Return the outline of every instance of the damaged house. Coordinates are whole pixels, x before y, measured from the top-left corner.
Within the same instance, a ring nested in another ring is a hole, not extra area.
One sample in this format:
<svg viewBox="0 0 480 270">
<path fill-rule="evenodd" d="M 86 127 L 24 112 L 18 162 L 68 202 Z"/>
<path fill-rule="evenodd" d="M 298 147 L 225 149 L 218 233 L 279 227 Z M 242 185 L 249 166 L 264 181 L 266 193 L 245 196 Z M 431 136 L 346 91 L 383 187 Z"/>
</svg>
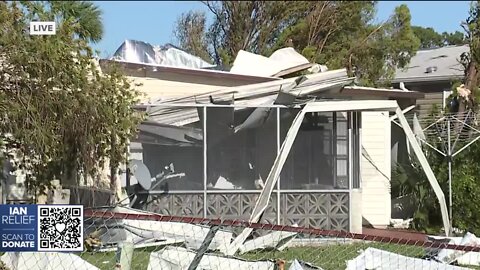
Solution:
<svg viewBox="0 0 480 270">
<path fill-rule="evenodd" d="M 132 207 L 169 215 L 246 220 L 361 232 L 362 223 L 368 223 L 377 227 L 386 227 L 390 221 L 391 202 L 389 190 L 391 163 L 390 113 L 412 105 L 423 94 L 411 91 L 357 87 L 344 69 L 328 71 L 325 67 L 310 63 L 291 48 L 280 49 L 269 58 L 240 51 L 230 72 L 216 70 L 213 66 L 172 46 L 156 47 L 137 41 L 125 41 L 112 59 L 100 60 L 100 66 L 105 69 L 113 62 L 120 64 L 128 77 L 141 85 L 138 89 L 146 95 L 138 108 L 146 112 L 149 118 L 140 125 L 138 135 L 130 146 L 131 170 L 137 170 L 123 181 L 123 186 L 135 194 L 135 198 L 129 197 Z"/>
</svg>

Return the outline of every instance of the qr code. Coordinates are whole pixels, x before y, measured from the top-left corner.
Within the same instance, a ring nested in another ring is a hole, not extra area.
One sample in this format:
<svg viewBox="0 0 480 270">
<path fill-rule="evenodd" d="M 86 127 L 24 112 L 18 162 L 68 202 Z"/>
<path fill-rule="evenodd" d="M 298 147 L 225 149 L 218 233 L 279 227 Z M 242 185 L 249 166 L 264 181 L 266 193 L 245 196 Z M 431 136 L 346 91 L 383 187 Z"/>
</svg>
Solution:
<svg viewBox="0 0 480 270">
<path fill-rule="evenodd" d="M 79 205 L 38 205 L 38 251 L 83 251 L 83 206 Z"/>
</svg>

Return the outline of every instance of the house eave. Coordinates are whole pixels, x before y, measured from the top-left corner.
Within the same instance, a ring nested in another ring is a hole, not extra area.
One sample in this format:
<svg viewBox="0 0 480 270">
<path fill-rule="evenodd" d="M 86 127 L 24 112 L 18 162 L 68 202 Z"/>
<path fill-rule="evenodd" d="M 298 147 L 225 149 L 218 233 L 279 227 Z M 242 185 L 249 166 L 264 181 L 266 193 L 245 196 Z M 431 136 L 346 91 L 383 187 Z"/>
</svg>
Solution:
<svg viewBox="0 0 480 270">
<path fill-rule="evenodd" d="M 205 69 L 199 69 L 174 67 L 170 66 L 139 63 L 126 62 L 122 61 L 117 61 L 106 59 L 100 59 L 99 61 L 101 68 L 106 68 L 110 64 L 116 64 L 125 69 L 136 69 L 140 70 L 145 69 L 149 69 L 154 72 L 165 72 L 186 75 L 202 77 L 207 78 L 213 78 L 228 79 L 247 82 L 250 83 L 259 83 L 263 82 L 281 80 L 281 78 L 269 77 L 256 76 L 236 74 L 224 71 L 211 70 Z"/>
<path fill-rule="evenodd" d="M 354 86 L 345 86 L 340 92 L 340 94 L 346 95 L 354 97 L 366 96 L 371 97 L 379 97 L 397 99 L 417 99 L 424 98 L 425 94 L 421 92 L 415 91 L 406 91 L 398 89 L 388 89 L 374 88 Z"/>
<path fill-rule="evenodd" d="M 400 82 L 407 83 L 432 83 L 445 82 L 449 82 L 455 80 L 463 79 L 465 77 L 462 75 L 451 75 L 447 76 L 433 76 L 417 77 L 397 78 L 391 80 L 391 83 L 402 83 Z"/>
</svg>

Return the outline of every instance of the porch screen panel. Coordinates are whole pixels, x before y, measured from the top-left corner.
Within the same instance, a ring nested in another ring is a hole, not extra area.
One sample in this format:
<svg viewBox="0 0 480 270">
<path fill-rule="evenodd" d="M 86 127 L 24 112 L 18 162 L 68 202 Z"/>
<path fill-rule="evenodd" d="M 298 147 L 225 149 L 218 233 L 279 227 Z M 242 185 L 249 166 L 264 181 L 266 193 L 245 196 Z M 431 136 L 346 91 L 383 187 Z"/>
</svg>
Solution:
<svg viewBox="0 0 480 270">
<path fill-rule="evenodd" d="M 158 191 L 201 191 L 204 189 L 203 170 L 203 123 L 196 107 L 162 107 L 158 106 L 151 109 L 148 120 L 140 125 L 138 137 L 136 141 L 142 143 L 142 149 L 143 162 L 148 168 L 153 181 L 151 190 Z"/>
<path fill-rule="evenodd" d="M 348 154 L 348 112 L 336 112 L 335 115 L 335 130 L 334 128 L 335 136 L 335 142 L 336 146 L 335 157 L 336 170 L 335 179 L 335 187 L 339 189 L 348 189 Z"/>
<path fill-rule="evenodd" d="M 361 135 L 360 137 L 361 131 L 361 112 L 353 112 L 352 114 L 353 122 L 352 120 L 353 127 L 352 131 L 353 135 L 352 141 L 353 141 L 352 151 L 353 151 L 353 179 L 352 183 L 353 187 L 351 188 L 356 189 L 361 188 L 361 170 L 360 166 L 361 158 L 360 160 L 361 154 Z"/>
<path fill-rule="evenodd" d="M 207 111 L 207 118 L 207 192 L 211 192 L 223 190 L 255 190 L 259 191 L 261 190 L 275 159 L 277 152 L 277 147 L 276 108 L 237 108 L 233 114 L 233 108 L 218 108 L 214 111 Z M 214 124 L 209 122 L 214 120 Z"/>
<path fill-rule="evenodd" d="M 335 166 L 333 156 L 334 158 L 334 120 L 333 113 L 307 113 L 304 119 L 285 164 L 280 177 L 280 188 L 283 190 L 292 190 L 335 189 L 334 174 Z M 280 133 L 280 139 L 282 143 L 285 137 L 298 110 L 286 109 L 281 109 Z"/>
</svg>

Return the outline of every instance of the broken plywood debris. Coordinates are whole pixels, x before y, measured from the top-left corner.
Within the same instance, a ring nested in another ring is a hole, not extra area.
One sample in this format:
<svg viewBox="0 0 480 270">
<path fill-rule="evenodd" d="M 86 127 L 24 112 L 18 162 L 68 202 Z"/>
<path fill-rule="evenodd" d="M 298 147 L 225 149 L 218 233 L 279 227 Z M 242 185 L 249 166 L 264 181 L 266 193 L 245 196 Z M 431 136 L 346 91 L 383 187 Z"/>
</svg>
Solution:
<svg viewBox="0 0 480 270">
<path fill-rule="evenodd" d="M 150 253 L 150 259 L 147 270 L 161 269 L 164 270 L 184 270 L 188 269 L 195 256 L 196 252 L 183 248 L 169 246 L 160 251 Z M 235 258 L 229 258 L 211 254 L 205 254 L 198 265 L 196 269 L 209 270 L 219 270 L 256 269 L 275 270 L 275 263 L 271 261 L 251 261 Z"/>
<path fill-rule="evenodd" d="M 434 257 L 439 261 L 447 263 L 451 263 L 455 261 L 461 265 L 471 265 L 480 266 L 480 252 L 464 252 L 459 250 L 447 249 L 440 249 L 442 250 L 434 249 L 429 249 L 429 251 L 438 251 L 438 254 Z M 447 242 L 452 245 L 473 246 L 480 246 L 480 240 L 475 235 L 470 233 L 466 233 L 463 237 L 449 237 L 449 238 L 434 236 L 428 237 L 437 240 L 442 240 Z"/>
<path fill-rule="evenodd" d="M 438 262 L 404 256 L 402 255 L 373 248 L 368 248 L 354 259 L 347 261 L 347 270 L 355 270 L 378 269 L 391 269 L 400 270 L 423 269 L 431 269 L 454 270 L 467 270 L 468 268 L 459 267 Z"/>
<path fill-rule="evenodd" d="M 89 263 L 78 256 L 71 253 L 51 252 L 7 252 L 1 256 L 0 259 L 8 269 L 17 270 L 51 270 L 64 269 L 87 270 L 100 270 L 97 267 Z"/>
</svg>

